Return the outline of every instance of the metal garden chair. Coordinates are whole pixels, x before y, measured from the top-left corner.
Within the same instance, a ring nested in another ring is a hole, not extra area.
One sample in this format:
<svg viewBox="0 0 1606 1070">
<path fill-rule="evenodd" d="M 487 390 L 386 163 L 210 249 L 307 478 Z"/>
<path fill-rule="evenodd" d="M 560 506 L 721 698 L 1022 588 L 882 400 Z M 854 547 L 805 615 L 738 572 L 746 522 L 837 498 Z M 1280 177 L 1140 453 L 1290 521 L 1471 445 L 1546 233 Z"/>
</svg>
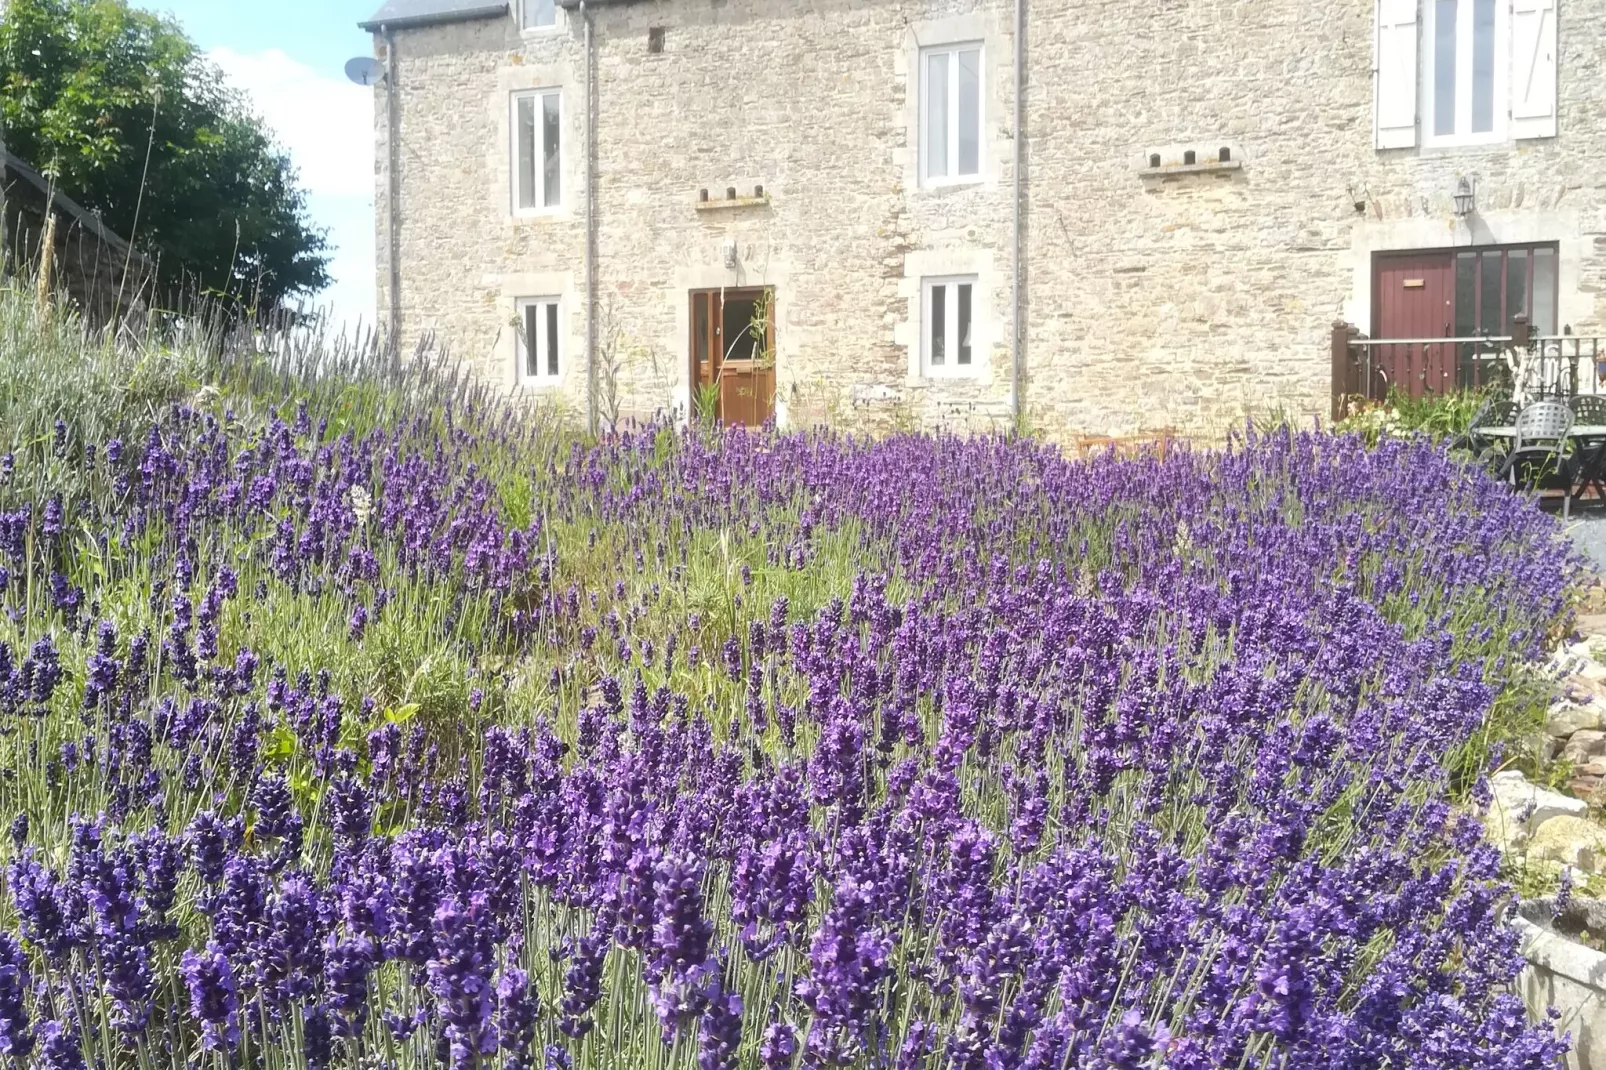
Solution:
<svg viewBox="0 0 1606 1070">
<path fill-rule="evenodd" d="M 1606 425 L 1606 395 L 1588 394 L 1572 396 L 1567 403 L 1574 416 L 1575 422 L 1579 424 L 1596 425 Z"/>
<path fill-rule="evenodd" d="M 1520 408 L 1516 403 L 1510 400 L 1489 399 L 1484 402 L 1470 422 L 1466 430 L 1451 442 L 1450 450 L 1463 450 L 1476 459 L 1479 464 L 1491 469 L 1497 469 L 1504 463 L 1506 455 L 1500 448 L 1500 442 L 1494 437 L 1482 432 L 1481 428 L 1494 427 L 1509 427 L 1514 424 Z"/>
<path fill-rule="evenodd" d="M 1574 434 L 1576 446 L 1574 457 L 1579 494 L 1593 486 L 1597 500 L 1606 503 L 1606 436 L 1597 435 L 1581 438 Z M 1568 404 L 1574 415 L 1575 425 L 1606 426 L 1606 395 L 1573 395 Z"/>
<path fill-rule="evenodd" d="M 1566 451 L 1574 414 L 1564 402 L 1552 400 L 1531 403 L 1516 416 L 1514 445 L 1498 475 L 1512 484 L 1531 491 L 1543 485 L 1560 486 L 1564 493 L 1563 519 L 1569 518 L 1575 471 L 1574 459 Z"/>
</svg>

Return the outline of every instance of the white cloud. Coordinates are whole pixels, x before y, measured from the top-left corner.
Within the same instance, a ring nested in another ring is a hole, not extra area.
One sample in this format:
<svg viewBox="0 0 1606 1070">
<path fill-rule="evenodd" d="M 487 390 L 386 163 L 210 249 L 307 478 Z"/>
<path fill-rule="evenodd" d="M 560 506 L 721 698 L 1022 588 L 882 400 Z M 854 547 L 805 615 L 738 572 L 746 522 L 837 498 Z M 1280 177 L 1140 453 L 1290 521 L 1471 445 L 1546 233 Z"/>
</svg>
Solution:
<svg viewBox="0 0 1606 1070">
<path fill-rule="evenodd" d="M 373 90 L 350 83 L 338 72 L 326 75 L 276 49 L 244 54 L 227 48 L 216 48 L 207 54 L 222 70 L 231 84 L 249 96 L 252 109 L 259 114 L 300 169 L 302 183 L 309 192 L 333 195 L 372 195 L 374 179 L 373 148 Z"/>
<path fill-rule="evenodd" d="M 340 72 L 324 74 L 275 48 L 249 54 L 219 47 L 207 53 L 231 84 L 249 97 L 251 109 L 260 116 L 299 171 L 301 185 L 308 192 L 307 209 L 314 225 L 327 228 L 334 251 L 328 267 L 332 285 L 313 301 L 328 310 L 334 330 L 351 329 L 359 322 L 371 324 L 375 315 L 373 90 L 350 83 Z"/>
</svg>

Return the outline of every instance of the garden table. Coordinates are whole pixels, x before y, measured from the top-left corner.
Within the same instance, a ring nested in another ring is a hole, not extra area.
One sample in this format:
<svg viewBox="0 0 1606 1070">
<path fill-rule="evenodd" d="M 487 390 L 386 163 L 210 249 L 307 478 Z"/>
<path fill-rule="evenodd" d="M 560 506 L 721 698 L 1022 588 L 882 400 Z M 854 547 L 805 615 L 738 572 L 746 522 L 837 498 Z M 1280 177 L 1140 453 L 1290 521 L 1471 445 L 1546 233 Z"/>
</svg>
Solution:
<svg viewBox="0 0 1606 1070">
<path fill-rule="evenodd" d="M 1606 500 L 1606 425 L 1588 424 L 1572 424 L 1567 437 L 1577 445 L 1574 481 L 1580 492 L 1593 486 L 1599 499 Z M 1514 440 L 1516 432 L 1515 425 L 1492 425 L 1473 428 L 1474 433 L 1491 439 Z"/>
<path fill-rule="evenodd" d="M 1573 424 L 1568 433 L 1568 438 L 1586 440 L 1606 438 L 1606 425 Z M 1514 425 L 1493 425 L 1474 428 L 1475 433 L 1492 438 L 1514 439 L 1516 430 Z"/>
</svg>

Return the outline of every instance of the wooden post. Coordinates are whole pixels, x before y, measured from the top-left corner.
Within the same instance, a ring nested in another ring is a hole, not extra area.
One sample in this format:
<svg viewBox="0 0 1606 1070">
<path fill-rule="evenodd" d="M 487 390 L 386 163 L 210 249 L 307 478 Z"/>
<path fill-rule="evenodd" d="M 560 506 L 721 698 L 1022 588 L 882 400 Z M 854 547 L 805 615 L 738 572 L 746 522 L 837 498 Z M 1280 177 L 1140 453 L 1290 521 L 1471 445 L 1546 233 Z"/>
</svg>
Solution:
<svg viewBox="0 0 1606 1070">
<path fill-rule="evenodd" d="M 1353 366 L 1350 355 L 1350 341 L 1354 331 L 1347 322 L 1340 320 L 1333 323 L 1331 333 L 1331 420 L 1335 423 L 1343 419 L 1346 413 L 1349 397 L 1354 393 Z"/>
<path fill-rule="evenodd" d="M 1532 345 L 1532 327 L 1527 313 L 1519 313 L 1513 318 L 1512 329 L 1512 347 L 1527 350 Z"/>
<path fill-rule="evenodd" d="M 39 315 L 42 320 L 49 313 L 52 294 L 56 231 L 56 216 L 50 199 L 47 195 L 36 294 Z"/>
<path fill-rule="evenodd" d="M 1526 313 L 1519 313 L 1512 319 L 1510 349 L 1508 355 L 1508 364 L 1512 365 L 1514 382 L 1524 382 L 1528 380 L 1534 367 L 1531 350 L 1532 329 Z M 1542 384 L 1545 369 L 1539 364 L 1538 371 Z M 1516 394 L 1517 386 L 1514 390 L 1514 399 Z"/>
</svg>

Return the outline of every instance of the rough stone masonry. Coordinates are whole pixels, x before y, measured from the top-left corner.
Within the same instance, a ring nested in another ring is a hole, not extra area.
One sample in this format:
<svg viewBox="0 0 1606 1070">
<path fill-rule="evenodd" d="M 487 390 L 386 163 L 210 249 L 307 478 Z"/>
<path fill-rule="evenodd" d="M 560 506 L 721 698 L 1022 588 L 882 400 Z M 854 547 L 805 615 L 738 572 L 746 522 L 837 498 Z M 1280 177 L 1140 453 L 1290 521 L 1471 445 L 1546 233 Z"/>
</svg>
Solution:
<svg viewBox="0 0 1606 1070">
<path fill-rule="evenodd" d="M 760 285 L 774 289 L 776 416 L 785 425 L 1004 427 L 1011 423 L 1012 164 L 1015 138 L 1024 137 L 1023 423 L 1055 437 L 1174 429 L 1210 434 L 1269 411 L 1309 419 L 1329 408 L 1329 336 L 1335 319 L 1372 329 L 1374 252 L 1554 241 L 1559 255 L 1558 321 L 1585 335 L 1606 329 L 1606 0 L 1500 0 L 1503 20 L 1538 4 L 1557 20 L 1553 135 L 1447 147 L 1376 148 L 1374 71 L 1383 16 L 1403 0 L 1027 0 L 1023 129 L 1016 131 L 1013 0 L 593 0 L 597 358 L 604 387 L 623 416 L 689 408 L 690 290 Z M 583 18 L 561 10 L 553 28 L 521 30 L 516 11 L 374 27 L 377 53 L 395 66 L 395 151 L 387 85 L 377 87 L 380 309 L 389 308 L 388 158 L 398 160 L 397 261 L 402 342 L 430 335 L 493 381 L 583 414 L 587 405 L 584 241 L 587 105 Z M 981 44 L 980 169 L 973 181 L 938 186 L 921 180 L 921 49 L 961 42 Z M 561 96 L 561 204 L 529 215 L 513 210 L 513 93 L 556 88 Z M 975 375 L 937 378 L 924 373 L 922 279 L 973 279 Z M 535 296 L 559 301 L 561 374 L 550 384 L 519 386 L 516 302 Z M 1475 181 L 1477 211 L 1458 219 L 1451 200 L 1462 176 Z M 1513 43 L 1499 58 L 1510 82 L 1523 46 Z M 1429 6 L 1406 0 L 1411 18 L 1426 18 Z"/>
</svg>

